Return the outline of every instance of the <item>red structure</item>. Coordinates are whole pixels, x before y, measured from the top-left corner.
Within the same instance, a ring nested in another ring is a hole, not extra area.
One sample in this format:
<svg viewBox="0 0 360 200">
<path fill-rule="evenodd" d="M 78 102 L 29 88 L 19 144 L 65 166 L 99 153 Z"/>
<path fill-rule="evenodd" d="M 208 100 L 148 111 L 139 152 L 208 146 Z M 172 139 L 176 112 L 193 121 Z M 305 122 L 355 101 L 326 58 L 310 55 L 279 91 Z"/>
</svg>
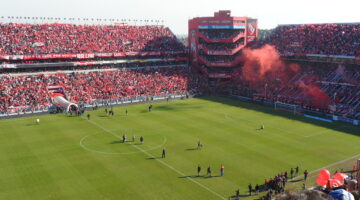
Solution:
<svg viewBox="0 0 360 200">
<path fill-rule="evenodd" d="M 235 17 L 231 16 L 231 11 L 227 10 L 223 10 L 218 12 L 215 12 L 213 17 L 202 17 L 189 20 L 189 32 L 188 38 L 190 50 L 189 59 L 190 64 L 205 74 L 211 79 L 215 80 L 231 78 L 234 73 L 241 65 L 241 51 L 245 46 L 249 45 L 258 38 L 257 19 L 246 17 Z"/>
</svg>

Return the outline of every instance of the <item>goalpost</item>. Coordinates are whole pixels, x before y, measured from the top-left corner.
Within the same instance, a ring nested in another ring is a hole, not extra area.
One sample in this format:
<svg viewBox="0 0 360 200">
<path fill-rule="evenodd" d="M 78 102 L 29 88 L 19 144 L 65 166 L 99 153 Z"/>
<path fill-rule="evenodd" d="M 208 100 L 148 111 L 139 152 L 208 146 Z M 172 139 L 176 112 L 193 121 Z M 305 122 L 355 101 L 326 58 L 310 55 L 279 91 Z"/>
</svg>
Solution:
<svg viewBox="0 0 360 200">
<path fill-rule="evenodd" d="M 275 110 L 280 109 L 286 110 L 288 111 L 292 111 L 294 115 L 295 114 L 300 112 L 300 109 L 301 107 L 297 105 L 285 103 L 278 101 L 277 100 L 274 104 L 274 108 Z"/>
</svg>

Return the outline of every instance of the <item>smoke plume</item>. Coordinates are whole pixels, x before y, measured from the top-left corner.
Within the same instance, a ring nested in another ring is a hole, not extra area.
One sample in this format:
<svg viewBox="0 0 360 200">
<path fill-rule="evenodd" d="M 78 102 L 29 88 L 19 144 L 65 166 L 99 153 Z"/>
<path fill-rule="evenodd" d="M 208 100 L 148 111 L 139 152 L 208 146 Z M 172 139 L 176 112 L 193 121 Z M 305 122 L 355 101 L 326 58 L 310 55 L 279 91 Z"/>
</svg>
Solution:
<svg viewBox="0 0 360 200">
<path fill-rule="evenodd" d="M 284 86 L 289 80 L 292 77 L 297 73 L 300 67 L 295 64 L 286 64 L 280 59 L 280 55 L 276 50 L 274 46 L 269 45 L 265 45 L 259 49 L 244 49 L 243 52 L 244 65 L 242 69 L 242 73 L 241 75 L 243 79 L 251 84 L 252 88 L 259 92 L 263 90 L 265 84 L 271 85 L 275 84 L 279 86 Z"/>
<path fill-rule="evenodd" d="M 314 75 L 310 75 L 303 77 L 306 81 L 298 83 L 295 83 L 290 81 L 296 74 L 300 73 L 301 66 L 294 64 L 290 64 L 283 61 L 274 46 L 269 45 L 265 45 L 258 49 L 243 49 L 243 55 L 244 65 L 241 72 L 241 79 L 249 83 L 251 88 L 257 92 L 264 94 L 266 86 L 268 89 L 268 93 L 276 94 L 276 91 L 282 88 L 290 89 L 295 91 L 301 90 L 302 94 L 306 99 L 305 103 L 309 104 L 313 106 L 325 108 L 331 103 L 328 95 L 322 91 L 315 83 L 320 79 Z"/>
</svg>

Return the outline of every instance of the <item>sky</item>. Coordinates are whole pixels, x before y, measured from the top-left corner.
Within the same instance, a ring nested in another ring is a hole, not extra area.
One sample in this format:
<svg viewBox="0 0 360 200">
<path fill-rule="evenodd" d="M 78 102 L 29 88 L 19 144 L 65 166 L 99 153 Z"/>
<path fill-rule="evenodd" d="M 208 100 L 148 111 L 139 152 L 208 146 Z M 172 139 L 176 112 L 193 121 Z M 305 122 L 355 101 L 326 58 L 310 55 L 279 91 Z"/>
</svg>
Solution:
<svg viewBox="0 0 360 200">
<path fill-rule="evenodd" d="M 132 19 L 141 20 L 164 20 L 164 25 L 169 26 L 174 33 L 178 35 L 187 34 L 188 20 L 194 17 L 212 16 L 215 11 L 222 10 L 232 10 L 232 16 L 245 16 L 257 18 L 259 23 L 259 28 L 264 29 L 274 28 L 279 24 L 323 23 L 360 22 L 360 0 L 258 0 L 179 0 L 177 1 L 167 0 L 69 0 L 0 0 L 1 5 L 0 10 L 1 15 L 6 20 L 7 16 L 48 17 L 52 17 L 71 18 L 69 17 L 82 18 Z"/>
</svg>

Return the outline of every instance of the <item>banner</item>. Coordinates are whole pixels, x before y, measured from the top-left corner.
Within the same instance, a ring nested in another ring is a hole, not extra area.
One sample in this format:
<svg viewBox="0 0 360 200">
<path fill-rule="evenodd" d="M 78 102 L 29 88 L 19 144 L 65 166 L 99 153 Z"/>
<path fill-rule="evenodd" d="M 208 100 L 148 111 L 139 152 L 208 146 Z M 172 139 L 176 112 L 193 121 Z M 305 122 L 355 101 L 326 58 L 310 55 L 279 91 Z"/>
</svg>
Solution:
<svg viewBox="0 0 360 200">
<path fill-rule="evenodd" d="M 95 53 L 95 57 L 112 57 L 113 55 L 113 53 Z"/>
<path fill-rule="evenodd" d="M 84 59 L 93 58 L 96 56 L 93 54 L 77 54 L 77 58 L 80 59 Z"/>
<path fill-rule="evenodd" d="M 154 51 L 152 52 L 130 52 L 124 53 L 126 52 L 106 53 L 98 53 L 76 54 L 44 54 L 22 55 L 0 55 L 0 60 L 26 60 L 47 59 L 70 59 L 74 58 L 81 59 L 89 59 L 97 57 L 115 57 L 136 56 L 147 56 L 168 55 L 172 55 L 188 53 L 185 51 L 168 51 L 162 52 L 158 51 Z"/>
<path fill-rule="evenodd" d="M 24 56 L 25 55 L 11 55 L 10 58 L 10 60 L 23 60 Z"/>
<path fill-rule="evenodd" d="M 2 55 L 4 56 L 0 56 L 0 60 L 9 60 L 10 58 L 10 56 L 6 55 Z"/>
<path fill-rule="evenodd" d="M 127 55 L 123 52 L 118 52 L 120 53 L 113 53 L 113 56 L 116 57 L 124 57 Z"/>
<path fill-rule="evenodd" d="M 247 19 L 246 32 L 246 39 L 247 41 L 245 42 L 250 42 L 255 41 L 255 40 L 257 36 L 257 19 Z"/>
<path fill-rule="evenodd" d="M 16 64 L 2 64 L 1 66 L 0 64 L 0 69 L 3 68 L 9 69 L 10 68 L 16 68 L 17 67 Z"/>
</svg>

